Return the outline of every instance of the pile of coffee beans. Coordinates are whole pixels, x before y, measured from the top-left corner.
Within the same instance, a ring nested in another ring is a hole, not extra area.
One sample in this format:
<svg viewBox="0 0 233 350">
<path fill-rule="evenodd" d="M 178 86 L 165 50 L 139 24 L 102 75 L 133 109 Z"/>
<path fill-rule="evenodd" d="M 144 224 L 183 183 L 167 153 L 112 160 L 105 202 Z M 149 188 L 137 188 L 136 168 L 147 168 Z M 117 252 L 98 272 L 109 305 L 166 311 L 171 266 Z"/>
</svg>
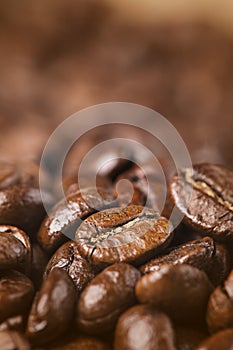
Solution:
<svg viewBox="0 0 233 350">
<path fill-rule="evenodd" d="M 233 346 L 233 172 L 219 165 L 206 163 L 197 165 L 192 169 L 184 169 L 169 179 L 169 191 L 163 212 L 159 215 L 160 192 L 163 186 L 156 176 L 150 175 L 149 187 L 143 173 L 136 165 L 119 162 L 97 179 L 97 190 L 88 186 L 81 190 L 74 177 L 64 179 L 66 198 L 59 201 L 55 198 L 56 190 L 48 192 L 45 197 L 51 208 L 48 216 L 45 211 L 38 186 L 38 174 L 35 163 L 20 165 L 5 163 L 1 165 L 0 177 L 0 350 L 7 350 L 93 350 L 231 350 Z M 129 179 L 132 183 L 134 192 L 130 199 L 127 193 L 118 195 L 116 185 L 119 179 Z M 177 227 L 170 220 L 170 214 L 173 209 L 183 218 Z"/>
</svg>

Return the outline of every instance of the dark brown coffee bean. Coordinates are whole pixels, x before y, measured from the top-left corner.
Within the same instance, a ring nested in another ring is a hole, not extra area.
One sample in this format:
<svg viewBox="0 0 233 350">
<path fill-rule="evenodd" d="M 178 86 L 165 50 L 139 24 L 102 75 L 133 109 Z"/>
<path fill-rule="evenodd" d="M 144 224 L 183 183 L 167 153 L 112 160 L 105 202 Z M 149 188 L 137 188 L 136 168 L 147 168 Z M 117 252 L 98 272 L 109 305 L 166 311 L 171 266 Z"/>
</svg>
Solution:
<svg viewBox="0 0 233 350">
<path fill-rule="evenodd" d="M 117 262 L 125 262 L 139 264 L 165 249 L 172 239 L 172 229 L 167 219 L 159 216 L 157 212 L 144 207 L 131 205 L 123 209 L 119 208 L 107 209 L 92 215 L 83 222 L 78 229 L 75 236 L 80 253 L 95 265 L 100 268 L 107 265 Z"/>
<path fill-rule="evenodd" d="M 44 251 L 41 248 L 37 243 L 33 243 L 32 246 L 32 253 L 31 270 L 30 277 L 34 285 L 36 290 L 38 290 L 41 286 L 41 284 L 43 280 L 43 276 L 44 272 L 49 260 L 50 256 Z"/>
<path fill-rule="evenodd" d="M 174 337 L 174 333 L 172 325 L 169 319 L 165 314 L 155 311 L 150 306 L 138 305 L 128 310 L 120 316 L 119 320 L 118 320 L 115 332 L 115 337 L 114 350 L 140 350 L 142 349 L 147 350 L 175 350 Z"/>
<path fill-rule="evenodd" d="M 232 271 L 225 282 L 223 287 L 219 286 L 213 291 L 210 297 L 207 309 L 207 322 L 210 332 L 216 332 L 222 329 L 227 328 L 233 327 L 233 271 Z"/>
<path fill-rule="evenodd" d="M 78 292 L 80 293 L 89 282 L 94 278 L 95 274 L 93 267 L 81 256 L 78 250 L 77 244 L 73 241 L 69 241 L 60 247 L 55 253 L 50 260 L 47 266 L 45 273 L 45 279 L 49 273 L 56 267 L 61 268 L 67 271 L 69 275 L 72 279 L 75 285 Z"/>
<path fill-rule="evenodd" d="M 165 265 L 169 265 L 172 266 L 178 264 L 188 264 L 203 270 L 205 271 L 212 262 L 212 258 L 215 251 L 215 247 L 213 239 L 209 237 L 204 237 L 204 238 L 185 243 L 183 245 L 173 248 L 171 248 L 169 253 L 161 256 L 157 258 L 150 261 L 141 267 L 140 269 L 143 274 L 153 272 L 158 270 Z"/>
<path fill-rule="evenodd" d="M 219 165 L 205 163 L 194 166 L 194 170 L 193 175 L 191 169 L 186 169 L 182 171 L 180 176 L 175 176 L 171 183 L 171 197 L 175 205 L 184 216 L 185 222 L 201 232 L 212 236 L 217 239 L 226 240 L 227 238 L 232 236 L 233 228 L 233 172 Z M 190 202 L 187 196 L 187 192 L 188 194 L 193 186 L 193 190 Z"/>
<path fill-rule="evenodd" d="M 132 266 L 127 264 L 115 264 L 107 268 L 97 275 L 83 291 L 78 302 L 77 315 L 77 324 L 80 329 L 88 333 L 93 334 L 103 333 L 113 330 L 118 318 L 121 313 L 134 304 L 136 300 L 134 291 L 135 285 L 140 276 L 140 272 Z"/>
<path fill-rule="evenodd" d="M 233 347 L 233 329 L 227 329 L 222 331 L 221 331 L 211 336 L 202 342 L 196 349 L 197 350 L 231 350 Z"/>
<path fill-rule="evenodd" d="M 47 343 L 58 337 L 62 334 L 66 332 L 74 316 L 74 308 L 76 300 L 76 292 L 72 281 L 68 275 L 67 272 L 61 269 L 53 269 L 44 282 L 40 290 L 37 294 L 34 301 L 29 315 L 27 327 L 27 335 L 33 343 L 39 343 L 37 344 Z"/>
<path fill-rule="evenodd" d="M 18 332 L 12 331 L 1 331 L 0 334 L 0 349 L 3 350 L 30 350 L 31 348 L 28 342 L 24 336 Z"/>
<path fill-rule="evenodd" d="M 15 227 L 7 225 L 0 225 L 0 269 L 15 269 L 24 272 L 28 273 L 30 269 L 31 257 L 31 247 L 29 239 L 27 235 L 21 230 Z"/>
<path fill-rule="evenodd" d="M 112 193 L 107 190 L 102 189 L 98 189 L 99 193 L 99 197 L 96 197 L 96 189 L 88 188 L 81 192 L 80 191 L 70 194 L 65 200 L 61 200 L 51 211 L 49 215 L 45 219 L 42 224 L 38 233 L 38 240 L 43 249 L 49 252 L 53 252 L 62 244 L 67 240 L 67 236 L 74 238 L 75 231 L 82 221 L 83 219 L 97 210 L 105 207 L 105 200 L 110 202 L 114 200 Z"/>
<path fill-rule="evenodd" d="M 0 274 L 0 322 L 2 322 L 9 318 L 13 316 L 20 315 L 25 315 L 28 311 L 34 294 L 34 290 L 32 282 L 24 275 L 17 271 L 1 271 Z"/>
<path fill-rule="evenodd" d="M 152 272 L 142 277 L 138 282 L 136 286 L 136 293 L 138 300 L 142 303 L 148 303 L 165 312 L 174 320 L 178 322 L 188 323 L 193 322 L 197 323 L 203 321 L 205 317 L 206 308 L 209 296 L 212 290 L 212 286 L 204 272 L 194 267 L 183 264 L 185 265 L 165 266 L 158 271 Z"/>
<path fill-rule="evenodd" d="M 33 238 L 45 215 L 45 210 L 42 202 L 41 195 L 39 189 L 28 187 L 15 186 L 4 190 L 0 191 L 0 224 L 6 225 L 10 225 L 15 226 L 23 230 Z M 47 204 L 51 203 L 52 199 L 50 195 L 46 195 Z"/>
<path fill-rule="evenodd" d="M 176 345 L 176 349 L 179 350 L 195 350 L 198 345 L 207 337 L 208 333 L 201 330 L 192 328 L 184 327 L 177 327 L 175 330 Z"/>
<path fill-rule="evenodd" d="M 143 274 L 148 273 L 159 270 L 162 266 L 167 265 L 187 264 L 198 268 L 202 270 L 206 273 L 210 280 L 214 285 L 220 284 L 226 277 L 229 271 L 230 267 L 230 258 L 229 253 L 225 247 L 219 244 L 215 244 L 215 243 L 211 237 L 205 237 L 201 239 L 188 242 L 180 246 L 169 249 L 168 253 L 150 261 L 141 267 L 140 269 Z"/>
<path fill-rule="evenodd" d="M 0 331 L 7 330 L 13 330 L 17 331 L 22 332 L 24 331 L 25 321 L 24 317 L 21 315 L 15 315 L 17 316 L 13 316 L 7 319 L 3 322 L 0 325 Z"/>
<path fill-rule="evenodd" d="M 99 175 L 108 178 L 113 182 L 117 177 L 118 176 L 125 171 L 126 171 L 131 168 L 134 164 L 131 160 L 127 159 L 121 158 L 116 154 L 112 154 L 113 159 L 109 161 L 104 164 L 104 163 L 106 159 L 106 153 L 104 156 L 103 162 L 101 158 L 98 160 L 99 166 Z M 103 163 L 103 166 L 100 165 Z"/>
</svg>

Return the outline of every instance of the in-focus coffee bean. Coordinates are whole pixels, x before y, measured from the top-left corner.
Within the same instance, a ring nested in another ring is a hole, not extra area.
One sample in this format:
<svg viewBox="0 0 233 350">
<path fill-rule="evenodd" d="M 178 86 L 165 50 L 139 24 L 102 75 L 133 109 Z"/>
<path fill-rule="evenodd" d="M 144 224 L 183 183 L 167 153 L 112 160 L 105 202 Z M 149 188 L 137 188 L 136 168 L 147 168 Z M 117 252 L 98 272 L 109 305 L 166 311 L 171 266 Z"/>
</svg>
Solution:
<svg viewBox="0 0 233 350">
<path fill-rule="evenodd" d="M 162 217 L 156 212 L 151 209 L 145 208 L 141 206 L 136 206 L 132 205 L 123 209 L 119 208 L 115 208 L 104 210 L 92 215 L 85 220 L 76 231 L 75 238 L 78 244 L 78 248 L 82 256 L 88 259 L 91 263 L 100 268 L 116 262 L 124 262 L 136 264 L 142 263 L 146 260 L 165 249 L 171 241 L 173 236 L 171 226 L 166 218 Z"/>
</svg>

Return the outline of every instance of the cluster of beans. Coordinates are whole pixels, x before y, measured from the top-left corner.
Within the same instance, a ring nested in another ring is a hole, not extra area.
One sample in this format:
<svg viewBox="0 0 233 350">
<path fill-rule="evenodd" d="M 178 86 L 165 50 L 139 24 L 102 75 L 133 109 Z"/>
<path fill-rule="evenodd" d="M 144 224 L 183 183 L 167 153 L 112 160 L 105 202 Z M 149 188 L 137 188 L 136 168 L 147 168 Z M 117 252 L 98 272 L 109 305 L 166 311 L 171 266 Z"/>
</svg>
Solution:
<svg viewBox="0 0 233 350">
<path fill-rule="evenodd" d="M 147 178 L 142 170 L 130 162 L 119 161 L 108 173 L 97 177 L 97 190 L 88 186 L 88 175 L 86 188 L 80 190 L 75 178 L 71 177 L 65 179 L 63 185 L 67 197 L 55 203 L 54 195 L 47 193 L 43 198 L 51 208 L 50 213 L 46 216 L 38 184 L 38 167 L 35 163 L 16 164 L 2 161 L 0 175 L 0 350 L 6 350 L 76 350 L 105 350 L 109 349 L 122 350 L 229 350 L 233 348 L 233 265 L 232 254 L 233 218 L 233 172 L 221 166 L 207 163 L 194 166 L 194 170 L 186 169 L 169 179 L 169 192 L 163 212 L 159 214 L 158 207 L 164 187 L 155 174 L 149 172 Z M 134 191 L 130 199 L 127 193 L 117 195 L 116 184 L 121 179 L 131 180 Z M 173 207 L 183 219 L 175 229 L 169 219 Z"/>
</svg>

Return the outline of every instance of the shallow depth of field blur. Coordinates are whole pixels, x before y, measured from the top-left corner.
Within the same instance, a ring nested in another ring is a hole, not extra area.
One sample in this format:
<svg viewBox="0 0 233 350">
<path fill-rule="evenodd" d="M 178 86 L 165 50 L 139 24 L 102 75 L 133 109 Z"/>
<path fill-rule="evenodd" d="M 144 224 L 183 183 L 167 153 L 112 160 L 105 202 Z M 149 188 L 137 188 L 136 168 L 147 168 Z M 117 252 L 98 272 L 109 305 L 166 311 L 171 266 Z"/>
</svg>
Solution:
<svg viewBox="0 0 233 350">
<path fill-rule="evenodd" d="M 156 2 L 149 0 L 139 2 L 130 0 L 126 1 L 62 0 L 32 1 L 28 0 L 0 2 L 0 45 L 1 49 L 0 64 L 0 120 L 1 126 L 0 153 L 2 157 L 31 158 L 38 158 L 49 135 L 60 122 L 80 109 L 95 104 L 112 101 L 128 101 L 151 107 L 170 120 L 180 133 L 188 147 L 194 161 L 212 161 L 225 164 L 233 169 L 232 139 L 233 121 L 233 9 L 231 1 L 168 1 Z"/>
</svg>

